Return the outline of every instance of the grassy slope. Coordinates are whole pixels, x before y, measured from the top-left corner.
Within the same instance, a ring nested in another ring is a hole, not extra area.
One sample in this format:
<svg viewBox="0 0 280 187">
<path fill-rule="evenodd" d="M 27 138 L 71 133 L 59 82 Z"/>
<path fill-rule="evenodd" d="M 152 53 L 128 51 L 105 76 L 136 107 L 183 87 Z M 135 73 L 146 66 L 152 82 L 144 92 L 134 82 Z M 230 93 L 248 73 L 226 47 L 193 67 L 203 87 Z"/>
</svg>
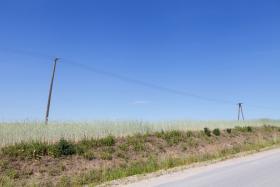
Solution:
<svg viewBox="0 0 280 187">
<path fill-rule="evenodd" d="M 77 186 L 87 184 L 95 185 L 104 182 L 137 174 L 148 173 L 162 169 L 166 169 L 181 165 L 214 159 L 250 150 L 255 150 L 280 143 L 280 128 L 271 126 L 265 126 L 261 127 L 238 127 L 233 129 L 217 130 L 210 131 L 208 128 L 200 131 L 165 131 L 141 134 L 136 134 L 131 136 L 119 137 L 108 136 L 100 139 L 87 139 L 74 143 L 68 141 L 62 140 L 54 144 L 35 142 L 24 143 L 3 147 L 0 154 L 0 185 L 11 186 L 35 185 L 48 186 Z"/>
</svg>

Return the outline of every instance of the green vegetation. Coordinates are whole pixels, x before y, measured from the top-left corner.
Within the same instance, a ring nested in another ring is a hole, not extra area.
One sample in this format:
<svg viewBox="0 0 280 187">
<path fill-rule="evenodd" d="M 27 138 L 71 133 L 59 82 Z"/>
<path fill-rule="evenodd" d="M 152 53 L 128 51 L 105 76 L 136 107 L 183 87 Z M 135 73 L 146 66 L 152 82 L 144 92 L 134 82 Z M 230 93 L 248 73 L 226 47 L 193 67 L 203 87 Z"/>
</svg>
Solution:
<svg viewBox="0 0 280 187">
<path fill-rule="evenodd" d="M 206 134 L 209 138 L 211 135 L 211 130 L 209 128 L 205 127 L 204 130 L 205 136 Z"/>
<path fill-rule="evenodd" d="M 231 128 L 227 128 L 226 131 L 228 134 L 231 134 L 232 130 Z"/>
<path fill-rule="evenodd" d="M 2 154 L 12 157 L 20 157 L 23 159 L 39 158 L 43 156 L 49 156 L 58 157 L 72 155 L 77 154 L 75 153 L 82 155 L 86 158 L 88 159 L 92 159 L 94 158 L 94 154 L 95 153 L 91 152 L 91 148 L 95 148 L 105 146 L 113 146 L 115 143 L 115 138 L 110 135 L 107 137 L 99 139 L 83 140 L 77 143 L 73 143 L 73 142 L 62 139 L 58 142 L 54 144 L 50 144 L 42 142 L 19 143 L 17 144 L 4 147 L 1 150 Z"/>
<path fill-rule="evenodd" d="M 237 126 L 234 128 L 238 131 L 243 132 L 252 132 L 253 130 L 254 129 L 250 126 L 245 126 L 243 127 Z"/>
<path fill-rule="evenodd" d="M 213 130 L 213 134 L 216 136 L 220 136 L 221 132 L 220 133 L 220 129 L 217 128 Z"/>
<path fill-rule="evenodd" d="M 172 145 L 177 144 L 182 141 L 185 141 L 186 139 L 186 137 L 190 136 L 190 133 L 186 134 L 186 132 L 175 130 L 171 130 L 173 131 L 165 131 L 167 132 L 161 131 L 160 133 L 156 133 L 157 137 L 161 138 L 167 141 L 169 145 Z"/>
<path fill-rule="evenodd" d="M 263 127 L 243 126 L 239 126 L 225 129 L 215 128 L 211 131 L 208 127 L 201 130 L 192 131 L 188 130 L 176 130 L 139 133 L 122 137 L 117 137 L 110 135 L 100 138 L 85 138 L 76 142 L 63 138 L 53 143 L 41 141 L 36 141 L 22 142 L 0 148 L 0 186 L 81 186 L 91 184 L 93 186 L 104 182 L 137 174 L 141 174 L 188 164 L 226 157 L 245 151 L 258 150 L 262 148 L 280 143 L 280 127 L 265 124 Z"/>
</svg>

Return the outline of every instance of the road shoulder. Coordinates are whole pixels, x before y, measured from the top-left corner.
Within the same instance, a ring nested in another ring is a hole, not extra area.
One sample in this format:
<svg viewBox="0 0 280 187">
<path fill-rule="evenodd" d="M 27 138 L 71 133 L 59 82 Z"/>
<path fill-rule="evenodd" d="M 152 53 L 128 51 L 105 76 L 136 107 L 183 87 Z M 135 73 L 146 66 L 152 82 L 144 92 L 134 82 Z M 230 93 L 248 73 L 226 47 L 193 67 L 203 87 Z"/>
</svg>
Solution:
<svg viewBox="0 0 280 187">
<path fill-rule="evenodd" d="M 99 186 L 123 186 L 130 187 L 155 186 L 180 180 L 212 169 L 225 167 L 248 161 L 253 161 L 276 153 L 280 153 L 280 148 L 279 144 L 274 146 L 269 147 L 259 150 L 244 152 L 222 158 L 214 160 L 183 166 L 178 167 L 166 170 L 162 170 L 152 173 L 140 175 L 133 176 L 118 180 L 112 181 Z"/>
</svg>

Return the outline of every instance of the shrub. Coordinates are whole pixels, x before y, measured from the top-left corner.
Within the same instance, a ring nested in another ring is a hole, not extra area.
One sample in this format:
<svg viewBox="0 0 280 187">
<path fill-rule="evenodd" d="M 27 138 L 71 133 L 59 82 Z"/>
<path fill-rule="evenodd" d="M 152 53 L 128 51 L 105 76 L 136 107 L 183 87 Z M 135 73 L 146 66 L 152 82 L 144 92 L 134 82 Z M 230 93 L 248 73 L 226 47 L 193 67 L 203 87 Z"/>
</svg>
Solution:
<svg viewBox="0 0 280 187">
<path fill-rule="evenodd" d="M 242 127 L 238 126 L 234 128 L 237 129 L 235 130 L 242 132 L 252 132 L 253 130 L 254 129 L 250 126 Z"/>
<path fill-rule="evenodd" d="M 213 130 L 213 134 L 216 136 L 220 136 L 221 133 L 219 128 L 217 128 Z"/>
<path fill-rule="evenodd" d="M 209 128 L 205 127 L 204 130 L 204 134 L 208 136 L 209 138 L 211 136 L 211 132 Z"/>
<path fill-rule="evenodd" d="M 75 146 L 70 142 L 64 139 L 61 139 L 54 147 L 54 156 L 71 155 L 75 154 L 76 152 Z"/>
<path fill-rule="evenodd" d="M 250 126 L 245 127 L 247 128 L 247 132 L 252 132 L 253 130 L 254 129 Z"/>
<path fill-rule="evenodd" d="M 228 134 L 231 134 L 232 130 L 231 128 L 227 128 L 226 131 Z"/>
<path fill-rule="evenodd" d="M 102 138 L 98 140 L 100 144 L 100 146 L 113 146 L 115 143 L 115 137 L 111 135 L 108 136 L 104 138 Z"/>
</svg>

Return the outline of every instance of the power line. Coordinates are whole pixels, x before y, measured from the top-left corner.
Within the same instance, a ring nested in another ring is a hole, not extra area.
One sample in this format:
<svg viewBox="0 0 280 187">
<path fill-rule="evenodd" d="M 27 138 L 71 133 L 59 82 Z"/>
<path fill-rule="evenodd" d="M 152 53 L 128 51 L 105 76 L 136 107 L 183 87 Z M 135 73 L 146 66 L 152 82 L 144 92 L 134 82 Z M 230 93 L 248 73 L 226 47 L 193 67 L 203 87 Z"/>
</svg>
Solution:
<svg viewBox="0 0 280 187">
<path fill-rule="evenodd" d="M 207 97 L 189 92 L 187 91 L 175 89 L 167 87 L 144 81 L 132 78 L 112 72 L 99 69 L 93 67 L 85 64 L 79 63 L 76 61 L 71 60 L 66 58 L 60 58 L 60 60 L 64 61 L 64 64 L 67 64 L 78 67 L 85 70 L 98 74 L 116 79 L 121 80 L 121 81 L 146 87 L 152 89 L 161 91 L 182 96 L 189 97 L 204 101 L 230 105 L 235 105 L 236 103 L 235 101 L 225 100 L 215 98 Z M 0 50 L 10 53 L 15 54 L 19 54 L 36 57 L 39 58 L 43 58 L 48 59 L 53 58 L 53 56 L 45 54 L 32 51 L 19 50 L 15 49 L 0 48 Z M 275 110 L 280 111 L 280 109 L 273 108 L 269 107 L 250 104 L 246 104 L 247 106 L 260 109 L 271 110 Z"/>
<path fill-rule="evenodd" d="M 125 76 L 111 72 L 94 68 L 90 66 L 84 64 L 78 63 L 74 61 L 68 59 L 62 58 L 62 60 L 65 60 L 65 63 L 75 66 L 79 67 L 86 70 L 109 77 L 113 78 L 126 82 L 139 85 L 150 88 L 156 90 L 167 92 L 173 94 L 184 96 L 191 97 L 201 100 L 212 102 L 227 104 L 232 104 L 235 102 L 231 101 L 223 100 L 212 98 L 206 97 L 192 93 L 167 87 L 166 87 L 152 83 L 143 81 L 141 80 L 135 79 Z"/>
<path fill-rule="evenodd" d="M 6 48 L 0 47 L 0 51 L 7 53 L 13 54 L 20 55 L 28 56 L 38 58 L 50 60 L 50 59 L 54 59 L 56 57 L 54 56 L 53 56 L 46 54 L 38 52 L 30 51 L 26 50 L 16 49 Z"/>
</svg>

